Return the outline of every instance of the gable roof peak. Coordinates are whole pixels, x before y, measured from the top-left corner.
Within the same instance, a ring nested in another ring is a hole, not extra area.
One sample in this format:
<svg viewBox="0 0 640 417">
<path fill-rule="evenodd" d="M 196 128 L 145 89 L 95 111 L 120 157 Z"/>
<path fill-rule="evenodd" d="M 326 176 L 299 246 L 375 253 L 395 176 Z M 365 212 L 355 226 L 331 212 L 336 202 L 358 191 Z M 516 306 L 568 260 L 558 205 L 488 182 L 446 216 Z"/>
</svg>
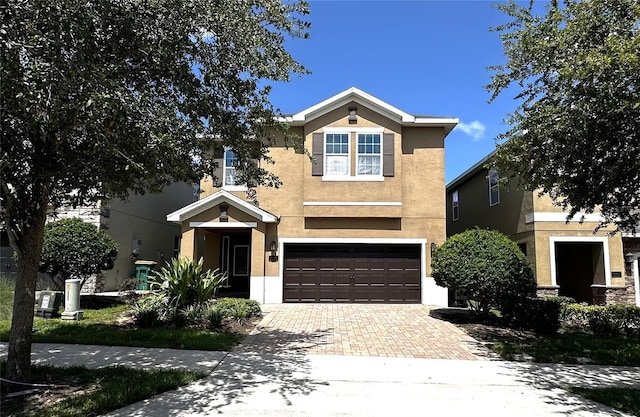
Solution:
<svg viewBox="0 0 640 417">
<path fill-rule="evenodd" d="M 429 117 L 412 115 L 354 86 L 351 87 L 297 113 L 283 118 L 282 121 L 295 126 L 300 126 L 343 106 L 351 102 L 355 102 L 364 106 L 402 125 L 425 125 L 440 126 L 444 127 L 447 134 L 460 122 L 457 118 L 445 117 Z"/>
</svg>

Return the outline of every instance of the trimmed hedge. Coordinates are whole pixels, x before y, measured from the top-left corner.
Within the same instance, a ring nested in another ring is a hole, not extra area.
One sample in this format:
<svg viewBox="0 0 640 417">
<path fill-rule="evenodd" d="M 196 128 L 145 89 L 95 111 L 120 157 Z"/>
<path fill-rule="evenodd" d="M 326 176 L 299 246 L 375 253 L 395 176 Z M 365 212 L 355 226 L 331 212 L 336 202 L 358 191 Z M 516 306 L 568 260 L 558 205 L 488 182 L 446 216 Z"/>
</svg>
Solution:
<svg viewBox="0 0 640 417">
<path fill-rule="evenodd" d="M 617 335 L 640 336 L 640 307 L 627 305 L 618 305 L 596 306 L 580 304 L 571 304 L 563 307 L 561 318 L 562 327 L 568 331 L 576 331 L 601 335 Z"/>
<path fill-rule="evenodd" d="M 529 297 L 520 299 L 517 303 L 509 303 L 509 308 L 502 312 L 504 318 L 508 321 L 511 326 L 521 328 L 532 330 L 541 334 L 553 334 L 558 332 L 561 324 L 560 318 L 564 300 L 559 299 L 558 297 L 550 298 L 538 298 Z"/>
<path fill-rule="evenodd" d="M 571 297 L 546 297 L 544 298 L 525 298 L 514 304 L 510 305 L 508 310 L 502 312 L 503 316 L 511 326 L 531 330 L 543 334 L 552 334 L 561 329 L 566 332 L 579 332 L 597 335 L 623 335 L 640 337 L 640 307 L 625 305 L 618 305 L 596 306 L 576 303 Z"/>
</svg>

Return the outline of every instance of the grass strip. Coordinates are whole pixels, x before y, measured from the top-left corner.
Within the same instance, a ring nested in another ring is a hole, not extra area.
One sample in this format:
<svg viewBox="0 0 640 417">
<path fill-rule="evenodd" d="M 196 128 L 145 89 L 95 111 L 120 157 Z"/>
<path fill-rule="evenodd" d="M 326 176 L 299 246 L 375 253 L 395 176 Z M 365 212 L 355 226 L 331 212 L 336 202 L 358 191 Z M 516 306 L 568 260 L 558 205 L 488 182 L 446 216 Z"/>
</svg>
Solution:
<svg viewBox="0 0 640 417">
<path fill-rule="evenodd" d="M 640 388 L 613 387 L 599 388 L 582 388 L 572 387 L 568 391 L 582 396 L 590 400 L 606 405 L 623 412 L 637 416 L 640 416 Z"/>
<path fill-rule="evenodd" d="M 117 322 L 117 318 L 129 308 L 125 305 L 95 310 L 84 310 L 84 320 L 72 321 L 53 319 L 35 318 L 33 328 L 37 330 L 33 336 L 32 341 L 36 343 L 54 343 L 87 344 L 138 347 L 185 349 L 218 351 L 229 351 L 242 340 L 243 335 L 232 333 L 219 333 L 203 329 L 189 328 L 157 328 L 139 329 L 123 326 Z M 0 341 L 8 341 L 11 322 L 8 320 L 0 320 Z"/>
<path fill-rule="evenodd" d="M 32 401 L 27 398 L 21 403 L 11 405 L 11 414 L 38 417 L 64 417 L 97 416 L 193 382 L 205 376 L 205 374 L 192 371 L 170 369 L 156 370 L 145 370 L 135 369 L 118 366 L 95 369 L 90 369 L 83 367 L 55 368 L 57 367 L 34 365 L 32 369 L 32 381 L 53 384 L 71 384 L 76 390 L 69 394 L 61 395 L 61 400 L 45 406 L 34 406 Z"/>
<path fill-rule="evenodd" d="M 528 355 L 536 362 L 563 363 L 589 363 L 603 365 L 634 366 L 640 366 L 640 339 L 636 337 L 624 336 L 600 336 L 576 333 L 567 333 L 551 336 L 540 336 L 534 339 L 511 341 L 505 340 L 494 343 L 493 350 L 506 360 L 513 360 L 518 355 Z"/>
</svg>

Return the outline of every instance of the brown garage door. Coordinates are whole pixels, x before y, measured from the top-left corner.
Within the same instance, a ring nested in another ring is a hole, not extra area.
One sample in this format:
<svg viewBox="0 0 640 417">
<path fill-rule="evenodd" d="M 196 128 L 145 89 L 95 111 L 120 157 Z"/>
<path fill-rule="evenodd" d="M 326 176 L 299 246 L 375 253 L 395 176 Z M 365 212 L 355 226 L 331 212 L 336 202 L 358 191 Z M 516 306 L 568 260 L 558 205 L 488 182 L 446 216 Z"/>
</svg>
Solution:
<svg viewBox="0 0 640 417">
<path fill-rule="evenodd" d="M 287 244 L 284 248 L 284 302 L 324 302 L 369 303 L 420 303 L 420 259 L 421 249 L 419 245 L 337 244 Z"/>
</svg>

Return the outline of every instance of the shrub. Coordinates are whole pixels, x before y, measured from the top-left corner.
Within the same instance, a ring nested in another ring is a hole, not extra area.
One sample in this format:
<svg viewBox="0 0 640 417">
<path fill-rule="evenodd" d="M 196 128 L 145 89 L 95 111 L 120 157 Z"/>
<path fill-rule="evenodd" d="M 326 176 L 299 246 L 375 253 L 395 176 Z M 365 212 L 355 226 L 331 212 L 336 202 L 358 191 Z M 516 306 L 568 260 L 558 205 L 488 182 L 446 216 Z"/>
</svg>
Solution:
<svg viewBox="0 0 640 417">
<path fill-rule="evenodd" d="M 223 312 L 216 305 L 212 305 L 207 309 L 205 313 L 205 317 L 204 317 L 208 327 L 213 330 L 216 330 L 220 328 L 225 317 Z"/>
<path fill-rule="evenodd" d="M 156 327 L 160 322 L 160 314 L 161 308 L 158 304 L 157 299 L 150 297 L 145 297 L 133 303 L 132 310 L 134 319 L 137 325 L 142 328 L 149 328 Z"/>
<path fill-rule="evenodd" d="M 234 298 L 221 298 L 216 301 L 216 306 L 223 316 L 225 318 L 230 318 L 240 323 L 245 321 L 250 318 L 256 317 L 260 317 L 262 313 L 259 303 L 254 300 Z"/>
<path fill-rule="evenodd" d="M 149 278 L 151 289 L 155 292 L 154 296 L 160 299 L 167 309 L 164 316 L 177 318 L 180 310 L 195 304 L 201 304 L 214 297 L 218 289 L 226 278 L 226 274 L 210 270 L 204 271 L 202 257 L 197 263 L 183 257 L 171 259 L 160 271 L 153 271 Z"/>
<path fill-rule="evenodd" d="M 41 269 L 50 276 L 56 290 L 61 290 L 64 286 L 64 280 L 72 278 L 80 278 L 82 286 L 90 276 L 112 268 L 118 252 L 118 245 L 107 233 L 93 225 L 85 222 L 78 218 L 70 218 L 47 223 L 45 227 L 44 240 L 41 257 Z"/>
<path fill-rule="evenodd" d="M 515 243 L 502 233 L 490 230 L 472 229 L 451 237 L 435 251 L 432 261 L 432 274 L 437 285 L 443 286 L 455 291 L 462 291 L 474 302 L 470 304 L 471 308 L 487 317 L 491 307 L 509 311 L 509 306 L 535 291 L 536 285 L 530 264 Z"/>
<path fill-rule="evenodd" d="M 561 317 L 562 324 L 563 328 L 573 331 L 578 331 L 600 335 L 621 335 L 640 336 L 640 307 L 625 305 L 591 306 L 580 304 L 571 304 L 564 306 Z"/>
<path fill-rule="evenodd" d="M 563 302 L 557 297 L 541 298 L 529 297 L 521 299 L 518 303 L 514 303 L 510 306 L 511 310 L 506 317 L 511 326 L 532 330 L 541 334 L 556 334 L 560 327 L 560 319 Z"/>
</svg>

